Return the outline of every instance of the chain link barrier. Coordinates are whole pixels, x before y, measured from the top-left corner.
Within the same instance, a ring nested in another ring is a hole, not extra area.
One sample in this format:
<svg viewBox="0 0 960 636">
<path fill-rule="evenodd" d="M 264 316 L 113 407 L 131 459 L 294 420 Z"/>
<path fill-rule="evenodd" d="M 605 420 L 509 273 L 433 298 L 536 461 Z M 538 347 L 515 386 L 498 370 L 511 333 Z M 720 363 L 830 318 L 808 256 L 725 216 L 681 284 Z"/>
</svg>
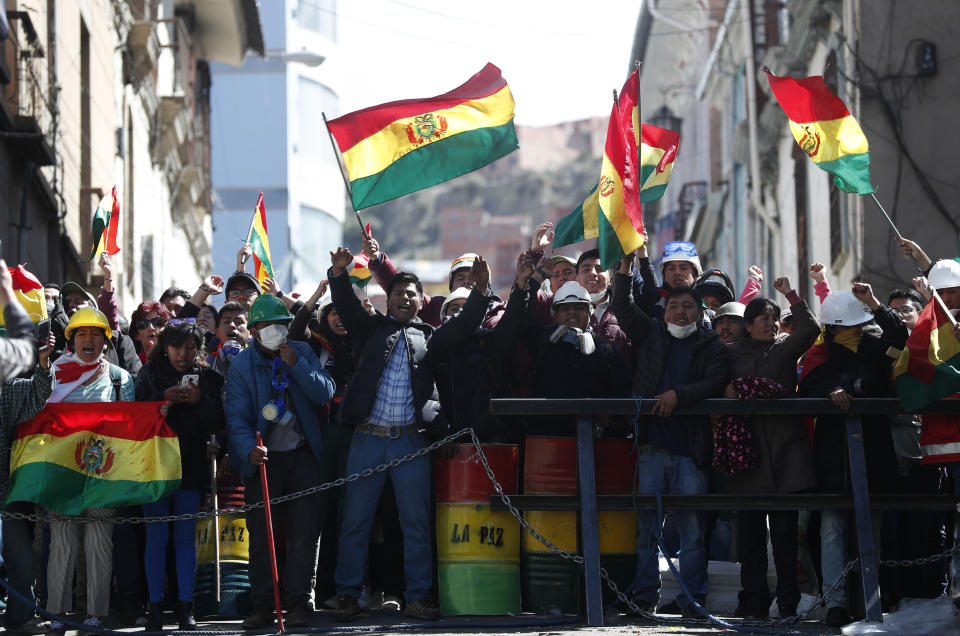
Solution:
<svg viewBox="0 0 960 636">
<path fill-rule="evenodd" d="M 504 491 L 486 457 L 475 431 L 471 428 L 455 432 L 423 448 L 383 464 L 316 486 L 270 499 L 271 506 L 345 485 L 390 469 L 428 454 L 469 434 L 471 444 L 495 491 L 507 509 L 523 529 L 551 552 L 584 568 L 584 557 L 564 550 L 552 543 L 531 526 Z M 802 613 L 787 618 L 772 620 L 738 620 L 730 624 L 734 627 L 763 628 L 792 625 L 806 620 L 835 594 L 847 576 L 859 563 L 859 557 L 846 563 L 836 583 L 818 598 L 815 604 Z M 639 606 L 619 588 L 602 566 L 600 576 L 619 601 L 631 614 L 662 624 L 674 625 L 685 624 L 706 626 L 713 622 L 707 618 L 671 618 L 653 613 Z M 148 517 L 115 517 L 111 522 L 119 524 L 135 524 L 199 519 L 241 513 L 262 508 L 265 503 L 261 502 L 207 512 Z M 910 560 L 879 560 L 880 565 L 890 567 L 908 567 L 928 564 L 951 557 L 960 551 L 959 545 L 937 554 Z M 64 520 L 64 516 L 2 511 L 0 517 L 34 522 L 39 521 Z M 70 515 L 67 520 L 79 523 L 85 523 L 98 520 Z M 92 630 L 101 633 L 114 633 L 109 630 Z"/>
</svg>

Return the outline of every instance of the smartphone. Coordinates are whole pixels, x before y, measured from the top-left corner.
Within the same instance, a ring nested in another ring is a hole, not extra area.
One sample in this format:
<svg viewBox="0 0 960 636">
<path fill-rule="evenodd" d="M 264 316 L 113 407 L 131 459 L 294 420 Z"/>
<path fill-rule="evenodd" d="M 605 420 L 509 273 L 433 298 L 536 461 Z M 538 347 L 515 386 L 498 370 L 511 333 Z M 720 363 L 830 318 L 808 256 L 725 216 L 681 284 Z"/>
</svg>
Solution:
<svg viewBox="0 0 960 636">
<path fill-rule="evenodd" d="M 51 331 L 51 324 L 50 319 L 39 322 L 37 326 L 38 332 L 39 351 L 45 351 L 48 347 L 47 341 Z"/>
<path fill-rule="evenodd" d="M 189 389 L 191 385 L 198 386 L 199 376 L 198 374 L 186 374 L 181 378 L 180 383 L 180 388 L 185 389 Z"/>
</svg>

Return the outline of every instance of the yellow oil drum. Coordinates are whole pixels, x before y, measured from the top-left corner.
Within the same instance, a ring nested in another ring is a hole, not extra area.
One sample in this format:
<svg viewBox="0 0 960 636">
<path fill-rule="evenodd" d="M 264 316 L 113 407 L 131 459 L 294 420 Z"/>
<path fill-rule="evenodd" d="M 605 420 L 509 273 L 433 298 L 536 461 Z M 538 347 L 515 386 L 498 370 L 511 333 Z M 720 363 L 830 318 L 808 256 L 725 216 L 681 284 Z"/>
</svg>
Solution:
<svg viewBox="0 0 960 636">
<path fill-rule="evenodd" d="M 525 511 L 523 515 L 525 519 L 539 534 L 562 550 L 574 553 L 578 553 L 578 520 L 576 511 Z M 529 533 L 524 532 L 522 549 L 527 552 L 549 552 L 550 550 Z"/>
<path fill-rule="evenodd" d="M 504 615 L 520 613 L 520 524 L 508 511 L 491 511 L 489 503 L 494 490 L 472 445 L 460 445 L 458 456 L 448 460 L 437 459 L 435 465 L 437 504 L 436 530 L 438 554 L 438 584 L 440 608 L 444 615 Z M 485 444 L 482 448 L 493 471 L 507 494 L 516 493 L 519 448 L 515 445 Z"/>
<path fill-rule="evenodd" d="M 248 542 L 249 542 L 244 514 L 231 514 L 220 515 L 219 531 L 220 561 L 247 562 L 249 557 Z M 196 532 L 197 558 L 198 563 L 211 563 L 215 561 L 214 539 L 215 527 L 213 516 L 197 520 Z"/>
</svg>

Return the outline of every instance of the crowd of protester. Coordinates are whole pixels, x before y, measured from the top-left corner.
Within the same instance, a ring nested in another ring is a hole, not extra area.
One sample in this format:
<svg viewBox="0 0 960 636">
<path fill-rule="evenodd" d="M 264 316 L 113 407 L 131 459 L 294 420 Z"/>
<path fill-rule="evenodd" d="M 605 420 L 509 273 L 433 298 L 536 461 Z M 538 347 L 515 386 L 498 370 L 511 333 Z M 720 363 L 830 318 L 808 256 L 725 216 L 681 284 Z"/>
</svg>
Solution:
<svg viewBox="0 0 960 636">
<path fill-rule="evenodd" d="M 652 414 L 629 421 L 597 417 L 595 434 L 634 438 L 637 455 L 636 489 L 639 494 L 724 492 L 741 494 L 844 493 L 849 489 L 843 416 L 700 416 L 676 410 L 707 398 L 827 397 L 845 411 L 854 396 L 894 396 L 891 369 L 930 294 L 921 279 L 892 292 L 884 305 L 865 281 L 831 292 L 822 263 L 808 267 L 821 307 L 811 309 L 786 277 L 772 282 L 777 297 L 762 297 L 764 271 L 751 266 L 739 295 L 726 272 L 703 267 L 694 243 L 670 241 L 657 261 L 642 248 L 607 271 L 596 248 L 572 257 L 549 255 L 551 224 L 539 226 L 529 249 L 518 255 L 515 280 L 504 302 L 490 287 L 490 268 L 480 255 L 465 254 L 451 263 L 448 295 L 430 296 L 415 273 L 399 272 L 372 236 L 362 243 L 373 277 L 386 293 L 386 308 L 378 312 L 349 279 L 354 254 L 339 247 L 315 293 L 304 301 L 243 270 L 249 246 L 239 252 L 235 273 L 207 277 L 194 293 L 173 287 L 137 305 L 126 322 L 116 303 L 111 259 L 101 255 L 103 285 L 96 298 L 75 282 L 44 285 L 52 332 L 43 344 L 16 300 L 6 265 L 0 266 L 0 296 L 8 336 L 0 341 L 2 460 L 9 463 L 9 445 L 18 425 L 33 418 L 48 402 L 156 401 L 179 439 L 183 477 L 176 493 L 141 507 L 87 509 L 83 525 L 66 515 L 51 514 L 49 525 L 11 517 L 2 520 L 4 576 L 19 592 L 55 613 L 80 612 L 89 627 L 100 628 L 113 607 L 117 623 L 162 629 L 165 608 L 174 608 L 180 629 L 196 628 L 193 606 L 197 560 L 194 519 L 146 524 L 143 537 L 129 524 L 113 524 L 113 517 L 196 513 L 209 483 L 211 457 L 243 481 L 247 505 L 262 501 L 260 477 L 263 465 L 272 498 L 291 494 L 404 457 L 453 431 L 472 427 L 483 443 L 523 443 L 527 435 L 570 436 L 575 431 L 572 417 L 494 417 L 487 402 L 495 397 L 655 398 Z M 291 499 L 273 508 L 283 529 L 279 578 L 288 627 L 305 626 L 321 608 L 343 621 L 391 603 L 413 619 L 437 620 L 432 456 L 423 455 L 339 488 Z M 842 626 L 856 613 L 842 577 L 850 539 L 845 512 L 741 511 L 735 514 L 733 538 L 725 544 L 714 529 L 731 519 L 683 510 L 664 518 L 646 510 L 638 515 L 636 576 L 626 592 L 639 610 L 698 615 L 686 595 L 662 600 L 657 534 L 662 527 L 675 533 L 680 577 L 695 601 L 706 603 L 709 558 L 741 563 L 740 617 L 767 619 L 774 599 L 780 618 L 795 615 L 801 598 L 797 555 L 811 550 L 821 589 L 836 588 L 827 602 L 826 622 Z M 929 493 L 960 487 L 960 437 L 954 417 L 875 416 L 864 424 L 870 492 Z M 273 584 L 263 511 L 247 513 L 252 610 L 243 627 L 264 628 L 274 624 Z M 901 558 L 939 553 L 938 515 L 925 520 L 927 533 L 894 513 L 877 518 L 882 556 Z M 932 263 L 916 244 L 901 239 L 901 250 L 922 264 L 949 309 L 960 308 L 960 264 L 952 259 Z M 889 608 L 903 597 L 941 594 L 945 573 L 932 565 L 920 575 L 884 578 L 884 602 Z M 4 614 L 7 631 L 62 634 L 66 626 L 37 618 L 32 606 L 10 597 Z M 84 374 L 62 382 L 56 371 L 65 364 L 79 365 Z M 776 572 L 776 588 L 768 589 L 768 539 Z M 44 512 L 39 506 L 17 501 L 7 512 Z M 379 551 L 370 541 L 376 522 L 386 543 Z M 168 547 L 172 542 L 174 578 L 168 582 Z M 450 458 L 456 448 L 444 445 L 437 454 Z M 223 293 L 219 310 L 209 302 Z"/>
</svg>

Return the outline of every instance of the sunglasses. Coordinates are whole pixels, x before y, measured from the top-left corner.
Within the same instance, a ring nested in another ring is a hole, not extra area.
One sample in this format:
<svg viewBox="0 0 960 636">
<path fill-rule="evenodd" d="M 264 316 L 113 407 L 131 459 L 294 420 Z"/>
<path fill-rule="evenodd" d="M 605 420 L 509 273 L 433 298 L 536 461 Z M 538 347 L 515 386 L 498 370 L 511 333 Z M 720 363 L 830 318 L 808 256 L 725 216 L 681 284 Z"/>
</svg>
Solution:
<svg viewBox="0 0 960 636">
<path fill-rule="evenodd" d="M 183 324 L 196 324 L 196 318 L 192 317 L 191 318 L 179 319 L 172 319 L 167 322 L 167 326 L 175 326 Z"/>
<path fill-rule="evenodd" d="M 166 323 L 164 318 L 158 316 L 148 319 L 139 319 L 133 323 L 133 327 L 137 330 L 142 330 L 152 325 L 154 327 L 158 329 L 162 328 Z"/>
</svg>

